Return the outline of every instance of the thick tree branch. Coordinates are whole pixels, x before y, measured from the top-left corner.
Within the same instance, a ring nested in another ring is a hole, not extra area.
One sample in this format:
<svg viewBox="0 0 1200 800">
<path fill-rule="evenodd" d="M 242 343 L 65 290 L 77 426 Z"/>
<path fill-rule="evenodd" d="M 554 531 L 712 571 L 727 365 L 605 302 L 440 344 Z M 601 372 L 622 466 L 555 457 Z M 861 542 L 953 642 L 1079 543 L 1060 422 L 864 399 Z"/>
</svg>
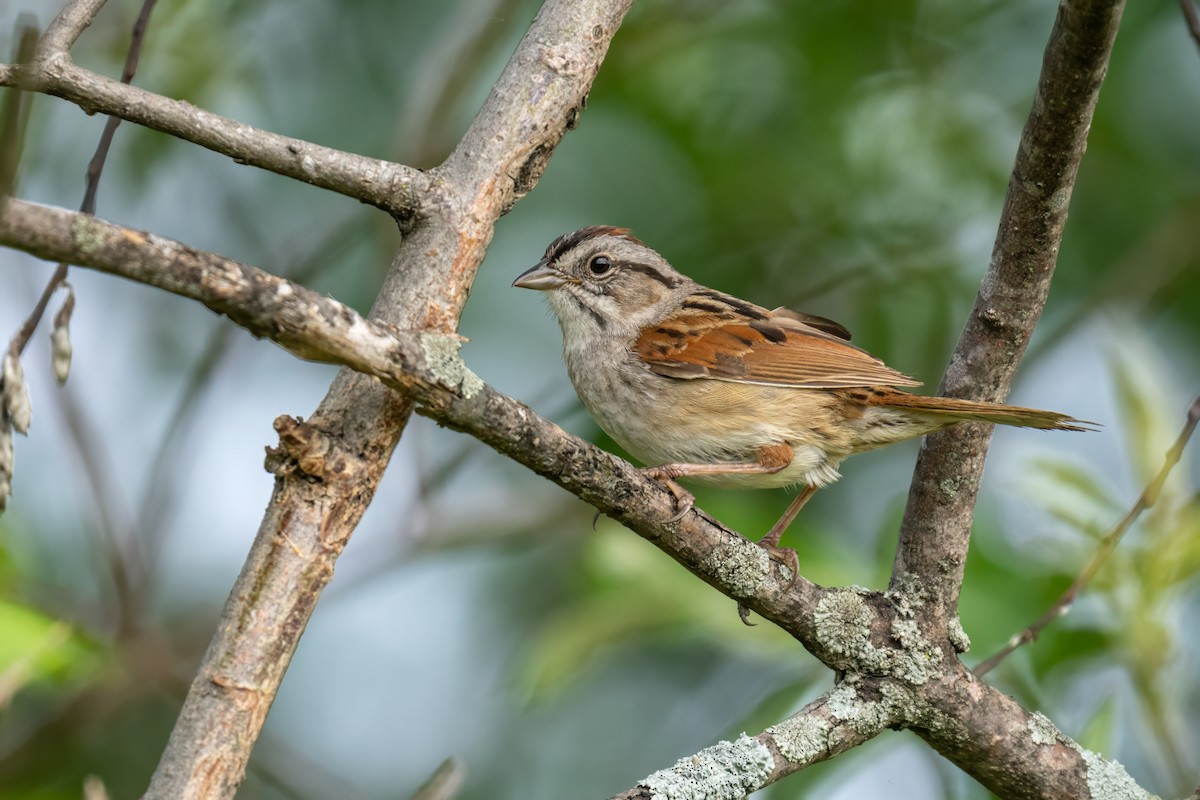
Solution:
<svg viewBox="0 0 1200 800">
<path fill-rule="evenodd" d="M 279 480 L 245 565 L 223 610 L 217 633 L 198 672 L 146 796 L 157 798 L 230 797 L 241 781 L 250 752 L 305 625 L 341 551 L 370 501 L 412 409 L 411 401 L 371 377 L 343 369 L 315 413 L 303 424 L 279 420 L 280 446 L 268 461 Z M 631 0 L 547 0 L 489 95 L 456 156 L 430 174 L 420 197 L 422 208 L 401 243 L 370 317 L 400 329 L 453 332 L 498 217 L 527 190 L 577 114 Z M 368 164 L 366 177 L 347 174 L 369 192 L 375 179 Z"/>
<path fill-rule="evenodd" d="M 661 797 L 704 797 L 710 800 L 737 800 L 787 775 L 861 744 L 889 727 L 908 727 L 996 794 L 1008 800 L 1061 800 L 1065 798 L 1125 798 L 1129 800 L 1152 800 L 1151 796 L 1135 783 L 1122 766 L 1085 749 L 1060 732 L 1045 715 L 1024 711 L 1016 701 L 973 677 L 960 662 L 928 672 L 927 680 L 853 675 L 793 717 L 754 737 L 744 735 L 735 742 L 723 742 L 680 760 L 674 767 L 654 774 L 612 800 L 648 800 Z"/>
<path fill-rule="evenodd" d="M 1014 699 L 977 679 L 957 660 L 953 666 L 921 691 L 922 713 L 910 719 L 911 728 L 942 754 L 1004 800 L 1058 800 L 1062 798 L 1152 800 L 1152 796 L 1136 784 L 1121 765 L 1085 749 L 1060 732 L 1046 716 L 1024 710 Z"/>
<path fill-rule="evenodd" d="M 1076 175 L 1124 5 L 1123 0 L 1069 0 L 1061 4 L 1046 50 L 1041 76 L 1013 170 L 990 265 L 938 393 L 942 395 L 999 401 L 1006 396 L 1047 298 Z M 962 425 L 926 438 L 915 470 L 892 574 L 892 587 L 915 578 L 939 600 L 924 610 L 930 620 L 945 630 L 955 617 L 978 488 L 993 427 Z"/>
</svg>

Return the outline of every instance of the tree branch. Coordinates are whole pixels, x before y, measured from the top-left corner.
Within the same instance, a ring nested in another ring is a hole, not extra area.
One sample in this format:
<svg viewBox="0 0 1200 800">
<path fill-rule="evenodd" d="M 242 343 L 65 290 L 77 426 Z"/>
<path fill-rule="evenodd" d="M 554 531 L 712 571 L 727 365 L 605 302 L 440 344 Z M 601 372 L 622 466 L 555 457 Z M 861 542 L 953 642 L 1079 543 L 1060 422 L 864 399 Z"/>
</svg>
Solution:
<svg viewBox="0 0 1200 800">
<path fill-rule="evenodd" d="M 633 788 L 614 796 L 609 800 L 651 800 L 655 798 L 702 797 L 712 800 L 742 800 L 751 793 L 815 763 L 827 760 L 866 742 L 889 726 L 901 721 L 899 705 L 890 701 L 893 685 L 884 681 L 845 682 L 810 703 L 794 715 L 754 737 L 743 734 L 734 742 L 724 741 L 680 760 L 673 766 L 650 775 Z"/>
<path fill-rule="evenodd" d="M 1200 14 L 1197 10 L 1193 0 L 1180 0 L 1181 9 L 1184 15 L 1188 30 L 1195 43 L 1200 47 Z"/>
<path fill-rule="evenodd" d="M 710 800 L 741 800 L 748 794 L 819 761 L 831 758 L 874 737 L 888 727 L 909 727 L 958 766 L 1004 800 L 1060 800 L 1065 797 L 1152 800 L 1119 765 L 1085 749 L 1060 732 L 1045 715 L 1025 711 L 1011 698 L 976 679 L 956 660 L 926 681 L 853 675 L 793 717 L 768 729 L 757 737 L 743 736 L 735 743 L 723 742 L 680 760 L 674 767 L 654 774 L 611 800 L 651 800 L 658 797 L 704 797 Z"/>
<path fill-rule="evenodd" d="M 1078 167 L 1086 146 L 1086 138 L 1124 5 L 1123 0 L 1070 0 L 1061 4 L 1045 53 L 1042 72 L 1011 177 L 989 268 L 939 389 L 941 395 L 999 401 L 1006 396 L 1047 298 Z M 891 578 L 892 588 L 917 579 L 936 599 L 923 612 L 944 631 L 955 618 L 977 493 L 992 432 L 992 426 L 962 425 L 925 438 L 915 470 Z"/>
<path fill-rule="evenodd" d="M 31 63 L 0 67 L 0 86 L 11 86 L 57 96 L 74 103 L 88 113 L 102 113 L 176 136 L 227 156 L 239 163 L 258 167 L 355 198 L 387 211 L 406 225 L 420 213 L 431 183 L 425 173 L 404 165 L 345 152 L 259 129 L 196 107 L 186 102 L 168 98 L 97 74 L 71 63 L 69 50 L 83 30 L 93 19 L 106 0 L 77 0 L 69 4 L 46 29 Z"/>
<path fill-rule="evenodd" d="M 65 55 L 74 45 L 82 33 L 93 21 L 107 0 L 70 0 L 48 26 L 39 43 L 42 58 L 49 58 L 60 54 Z"/>
<path fill-rule="evenodd" d="M 921 691 L 923 706 L 910 718 L 912 728 L 934 748 L 997 795 L 1008 800 L 1060 800 L 1064 798 L 1125 798 L 1129 800 L 1154 800 L 1149 793 L 1139 787 L 1120 764 L 1085 749 L 1060 732 L 1045 715 L 1026 711 L 1012 698 L 977 679 L 957 660 L 953 667 Z"/>
</svg>

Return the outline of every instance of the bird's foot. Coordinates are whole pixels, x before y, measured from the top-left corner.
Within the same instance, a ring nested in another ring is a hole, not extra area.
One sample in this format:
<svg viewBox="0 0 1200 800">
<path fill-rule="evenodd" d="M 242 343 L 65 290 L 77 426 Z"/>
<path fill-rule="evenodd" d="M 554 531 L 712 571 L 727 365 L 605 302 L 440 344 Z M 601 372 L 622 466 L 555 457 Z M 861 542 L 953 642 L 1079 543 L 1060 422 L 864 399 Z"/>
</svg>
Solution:
<svg viewBox="0 0 1200 800">
<path fill-rule="evenodd" d="M 674 481 L 677 476 L 670 468 L 656 467 L 642 469 L 644 474 L 660 482 L 676 499 L 677 513 L 668 520 L 669 524 L 680 521 L 695 506 L 695 498 L 693 494 Z"/>
</svg>

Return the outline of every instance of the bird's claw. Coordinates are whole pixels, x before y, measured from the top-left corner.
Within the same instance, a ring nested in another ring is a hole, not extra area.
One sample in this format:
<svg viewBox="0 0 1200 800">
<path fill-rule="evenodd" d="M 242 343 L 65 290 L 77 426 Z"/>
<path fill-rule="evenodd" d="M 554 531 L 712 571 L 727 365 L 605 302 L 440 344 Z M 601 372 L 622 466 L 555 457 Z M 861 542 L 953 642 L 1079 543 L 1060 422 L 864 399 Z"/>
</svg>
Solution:
<svg viewBox="0 0 1200 800">
<path fill-rule="evenodd" d="M 791 576 L 786 588 L 789 590 L 794 587 L 798 579 L 799 571 L 799 564 L 797 551 L 792 548 L 786 548 L 768 543 L 759 542 L 760 546 L 772 557 L 779 561 L 783 564 L 790 570 Z"/>
<path fill-rule="evenodd" d="M 658 481 L 675 497 L 678 511 L 674 516 L 667 520 L 668 523 L 677 523 L 694 508 L 695 498 L 693 494 L 678 484 L 670 472 L 659 468 L 648 468 L 643 470 L 646 475 Z"/>
</svg>

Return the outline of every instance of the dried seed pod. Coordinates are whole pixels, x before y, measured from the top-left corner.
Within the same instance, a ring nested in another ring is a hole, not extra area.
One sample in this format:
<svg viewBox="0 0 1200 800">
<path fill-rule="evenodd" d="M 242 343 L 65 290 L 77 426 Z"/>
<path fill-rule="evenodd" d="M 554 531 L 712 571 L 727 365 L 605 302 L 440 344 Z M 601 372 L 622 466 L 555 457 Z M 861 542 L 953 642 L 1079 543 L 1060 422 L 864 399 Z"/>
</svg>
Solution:
<svg viewBox="0 0 1200 800">
<path fill-rule="evenodd" d="M 61 384 L 65 384 L 69 376 L 73 351 L 68 326 L 54 327 L 51 333 L 51 354 L 52 368 L 57 381 Z"/>
<path fill-rule="evenodd" d="M 75 300 L 73 289 L 70 284 L 64 282 L 63 287 L 67 290 L 67 295 L 62 305 L 55 316 L 51 336 L 51 358 L 53 371 L 58 382 L 63 385 L 68 378 L 72 360 L 73 348 L 70 336 L 69 326 L 75 305 Z"/>
<path fill-rule="evenodd" d="M 22 434 L 26 434 L 31 423 L 31 404 L 28 389 L 24 379 L 23 369 L 19 359 L 13 352 L 7 352 L 3 361 L 2 378 L 3 404 L 12 427 Z"/>
<path fill-rule="evenodd" d="M 6 419 L 0 419 L 0 512 L 6 508 L 8 499 L 11 494 L 11 482 L 14 466 L 14 454 L 12 430 Z M 0 414 L 0 418 L 6 415 Z"/>
</svg>

